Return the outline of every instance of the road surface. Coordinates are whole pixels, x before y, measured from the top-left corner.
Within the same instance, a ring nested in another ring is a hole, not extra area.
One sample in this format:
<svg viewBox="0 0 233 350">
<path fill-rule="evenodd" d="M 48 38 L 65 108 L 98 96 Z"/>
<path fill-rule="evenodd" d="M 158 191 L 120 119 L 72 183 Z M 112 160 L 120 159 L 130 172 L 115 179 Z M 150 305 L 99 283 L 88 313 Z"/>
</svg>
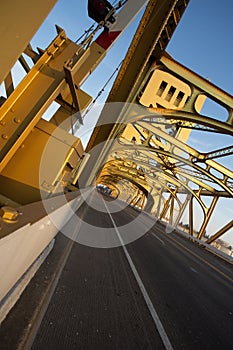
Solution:
<svg viewBox="0 0 233 350">
<path fill-rule="evenodd" d="M 93 191 L 77 212 L 77 220 L 69 227 L 79 232 L 72 240 L 60 232 L 55 248 L 34 278 L 16 306 L 3 323 L 0 329 L 0 349 L 65 350 L 107 349 L 111 350 L 152 349 L 200 350 L 233 349 L 233 269 L 231 264 L 222 260 L 206 250 L 174 232 L 167 232 L 161 223 L 154 223 L 149 215 L 134 210 L 97 192 Z"/>
</svg>

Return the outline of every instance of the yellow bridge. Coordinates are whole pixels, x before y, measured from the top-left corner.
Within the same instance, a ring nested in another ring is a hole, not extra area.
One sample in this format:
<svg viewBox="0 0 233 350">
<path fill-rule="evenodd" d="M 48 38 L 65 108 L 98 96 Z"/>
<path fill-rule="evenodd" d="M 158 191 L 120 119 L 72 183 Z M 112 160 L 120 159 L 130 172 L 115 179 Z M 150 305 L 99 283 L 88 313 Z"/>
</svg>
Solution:
<svg viewBox="0 0 233 350">
<path fill-rule="evenodd" d="M 96 1 L 102 6 L 108 6 L 108 16 L 94 26 L 77 43 L 68 38 L 64 29 L 56 26 L 57 34 L 47 48 L 35 51 L 30 44 L 31 39 L 55 4 L 55 0 L 42 0 L 31 7 L 29 0 L 24 0 L 16 5 L 5 1 L 0 18 L 2 58 L 0 77 L 6 95 L 0 99 L 0 320 L 0 349 L 7 349 L 195 349 L 229 349 L 233 345 L 232 334 L 232 246 L 223 242 L 226 235 L 232 237 L 233 220 L 227 215 L 224 224 L 213 232 L 208 231 L 208 225 L 214 219 L 219 203 L 227 203 L 232 213 L 233 175 L 230 158 L 233 154 L 233 99 L 231 95 L 174 59 L 166 51 L 167 46 L 189 4 L 189 0 L 132 0 L 115 2 L 115 8 L 105 1 Z M 76 133 L 86 122 L 85 114 L 92 104 L 92 97 L 81 87 L 102 61 L 124 30 L 138 14 L 143 12 L 140 22 L 96 123 L 85 148 Z M 212 101 L 226 112 L 226 120 L 202 113 L 206 101 Z M 25 72 L 25 76 L 14 89 L 12 68 L 18 59 Z M 192 135 L 203 141 L 212 135 L 212 149 L 193 147 Z M 47 121 L 43 117 L 54 101 L 60 106 Z M 15 321 L 21 324 L 12 336 Z M 214 321 L 207 318 L 210 312 L 215 312 Z M 211 335 L 207 340 L 205 327 Z M 34 301 L 26 308 L 29 299 Z M 22 322 L 23 309 L 26 317 Z"/>
</svg>

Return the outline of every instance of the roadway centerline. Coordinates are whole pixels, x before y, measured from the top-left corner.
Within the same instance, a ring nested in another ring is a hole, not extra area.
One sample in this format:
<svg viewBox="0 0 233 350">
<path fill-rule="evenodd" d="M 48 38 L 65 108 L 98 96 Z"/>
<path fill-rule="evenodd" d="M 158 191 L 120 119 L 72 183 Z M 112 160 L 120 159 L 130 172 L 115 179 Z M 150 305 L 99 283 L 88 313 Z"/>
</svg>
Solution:
<svg viewBox="0 0 233 350">
<path fill-rule="evenodd" d="M 162 324 L 158 315 L 150 298 L 140 277 L 134 264 L 123 241 L 119 231 L 112 217 L 111 213 L 110 213 L 104 200 L 103 199 L 105 207 L 108 213 L 112 223 L 116 231 L 119 240 L 121 244 L 126 257 L 131 269 L 140 289 L 147 306 L 152 317 L 159 334 L 166 350 L 173 350 L 173 348 L 166 332 Z"/>
<path fill-rule="evenodd" d="M 157 236 L 156 234 L 152 233 L 153 236 L 163 244 L 161 245 L 165 245 L 164 241 Z"/>
</svg>

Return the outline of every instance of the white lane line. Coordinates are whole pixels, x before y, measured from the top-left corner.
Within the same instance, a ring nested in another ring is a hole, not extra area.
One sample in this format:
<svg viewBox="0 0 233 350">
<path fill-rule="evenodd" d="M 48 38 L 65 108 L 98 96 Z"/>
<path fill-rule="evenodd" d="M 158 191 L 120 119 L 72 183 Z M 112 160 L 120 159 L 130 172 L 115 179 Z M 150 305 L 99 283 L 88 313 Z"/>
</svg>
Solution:
<svg viewBox="0 0 233 350">
<path fill-rule="evenodd" d="M 119 240 L 121 244 L 129 264 L 131 268 L 135 278 L 141 291 L 148 308 L 153 319 L 162 341 L 166 350 L 173 350 L 173 348 L 164 328 L 161 322 L 152 302 L 139 275 L 133 262 L 125 246 L 119 231 L 113 219 L 111 214 L 108 209 L 105 202 L 104 203 L 104 204 L 109 215 L 113 225 L 115 229 Z"/>
<path fill-rule="evenodd" d="M 190 270 L 194 272 L 194 273 L 198 273 L 198 271 L 191 267 L 190 266 Z"/>
<path fill-rule="evenodd" d="M 163 244 L 161 245 L 165 245 L 164 241 L 157 236 L 156 234 L 152 233 L 153 236 Z"/>
</svg>

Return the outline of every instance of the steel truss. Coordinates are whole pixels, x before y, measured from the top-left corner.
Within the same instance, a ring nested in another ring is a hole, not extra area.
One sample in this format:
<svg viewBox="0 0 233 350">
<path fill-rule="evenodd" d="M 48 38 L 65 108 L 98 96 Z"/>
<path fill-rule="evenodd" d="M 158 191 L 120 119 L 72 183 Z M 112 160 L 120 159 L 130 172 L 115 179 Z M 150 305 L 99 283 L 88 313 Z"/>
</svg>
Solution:
<svg viewBox="0 0 233 350">
<path fill-rule="evenodd" d="M 109 152 L 109 155 L 100 175 L 101 180 L 108 178 L 113 184 L 123 178 L 136 185 L 152 195 L 154 202 L 149 209 L 151 213 L 175 226 L 179 225 L 186 210 L 190 213 L 188 227 L 190 235 L 194 235 L 194 214 L 196 203 L 202 208 L 203 218 L 197 233 L 198 239 L 204 239 L 207 226 L 215 213 L 216 206 L 220 198 L 233 198 L 233 183 L 232 160 L 233 148 L 232 144 L 233 126 L 233 101 L 232 97 L 212 84 L 173 60 L 165 54 L 155 66 L 178 78 L 190 86 L 192 93 L 182 109 L 169 109 L 153 106 L 140 108 L 140 112 L 130 110 L 124 115 L 123 122 L 115 127 L 114 141 Z M 200 95 L 211 99 L 227 110 L 228 114 L 226 121 L 218 120 L 214 116 L 206 116 L 197 111 L 196 104 Z M 203 152 L 192 144 L 192 136 L 194 132 L 199 134 L 206 139 L 211 135 L 213 139 L 212 148 Z M 206 243 L 212 243 L 233 227 L 233 221 L 229 220 L 218 232 L 212 234 L 210 238 L 206 239 Z M 186 129 L 190 130 L 191 137 L 186 140 L 179 136 Z M 217 142 L 213 142 L 215 137 L 221 138 L 221 145 L 217 148 Z M 125 131 L 131 127 L 131 138 L 125 136 Z M 206 202 L 206 197 L 209 197 L 208 206 Z M 146 203 L 143 208 L 147 209 Z"/>
</svg>

